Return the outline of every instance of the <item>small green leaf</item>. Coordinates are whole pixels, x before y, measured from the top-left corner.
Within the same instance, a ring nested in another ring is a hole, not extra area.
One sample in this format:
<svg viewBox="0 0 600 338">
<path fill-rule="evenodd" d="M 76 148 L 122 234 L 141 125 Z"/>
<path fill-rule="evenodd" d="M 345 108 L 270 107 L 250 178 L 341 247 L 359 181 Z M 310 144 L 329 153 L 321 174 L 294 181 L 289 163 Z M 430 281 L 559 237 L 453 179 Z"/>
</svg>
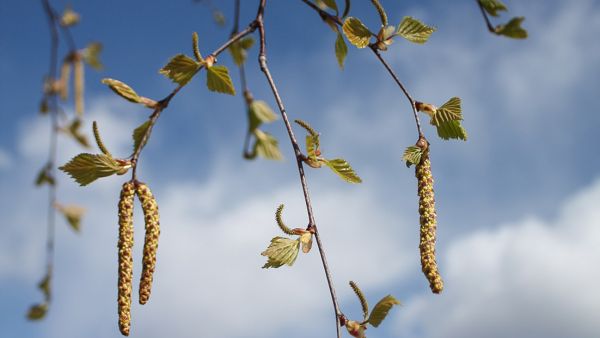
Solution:
<svg viewBox="0 0 600 338">
<path fill-rule="evenodd" d="M 257 128 L 263 123 L 269 123 L 277 120 L 277 116 L 265 101 L 257 100 L 253 100 L 249 105 L 249 109 L 248 113 L 250 123 L 249 124 L 249 130 L 252 131 Z"/>
<path fill-rule="evenodd" d="M 300 239 L 292 239 L 281 237 L 274 237 L 266 250 L 261 253 L 262 256 L 267 256 L 268 260 L 262 268 L 278 268 L 284 265 L 292 266 L 296 259 L 299 251 Z"/>
<path fill-rule="evenodd" d="M 433 27 L 428 26 L 418 20 L 408 16 L 406 16 L 398 26 L 396 34 L 414 43 L 421 44 L 425 43 L 429 37 L 436 29 Z"/>
<path fill-rule="evenodd" d="M 188 83 L 192 78 L 199 70 L 202 66 L 202 65 L 189 57 L 183 54 L 178 54 L 171 59 L 168 64 L 158 71 L 163 75 L 182 86 Z"/>
<path fill-rule="evenodd" d="M 313 162 L 317 163 L 317 157 L 320 156 L 320 139 L 318 134 L 316 135 L 306 135 L 306 149 L 308 158 Z"/>
<path fill-rule="evenodd" d="M 364 48 L 368 46 L 372 35 L 373 35 L 369 30 L 359 19 L 353 17 L 349 17 L 344 21 L 343 28 L 344 33 L 349 41 L 355 46 L 359 48 Z"/>
<path fill-rule="evenodd" d="M 343 69 L 344 67 L 345 58 L 346 58 L 348 51 L 347 46 L 344 40 L 342 35 L 338 31 L 337 37 L 335 43 L 335 54 L 340 68 Z"/>
<path fill-rule="evenodd" d="M 399 305 L 400 302 L 390 295 L 388 295 L 379 301 L 375 306 L 370 316 L 369 317 L 368 321 L 372 326 L 377 327 L 379 326 L 381 322 L 385 319 L 389 312 L 391 308 L 395 305 Z"/>
<path fill-rule="evenodd" d="M 97 42 L 93 42 L 88 45 L 82 52 L 83 61 L 96 70 L 102 70 L 103 66 L 99 58 L 100 53 L 103 47 L 101 43 Z"/>
<path fill-rule="evenodd" d="M 338 8 L 335 0 L 321 0 L 326 6 L 332 9 L 336 12 L 336 16 L 338 12 Z"/>
<path fill-rule="evenodd" d="M 437 108 L 430 121 L 432 125 L 438 126 L 449 121 L 461 120 L 463 119 L 461 105 L 461 100 L 457 97 L 453 97 L 441 106 L 442 107 Z"/>
<path fill-rule="evenodd" d="M 80 20 L 80 15 L 69 7 L 67 7 L 64 11 L 62 16 L 60 20 L 60 25 L 64 27 L 69 27 L 77 24 Z"/>
<path fill-rule="evenodd" d="M 498 11 L 507 11 L 507 8 L 505 4 L 504 4 L 499 0 L 479 0 L 479 3 L 482 5 L 486 12 L 495 17 L 498 16 Z"/>
<path fill-rule="evenodd" d="M 351 287 L 360 301 L 363 313 L 363 320 L 365 320 L 366 321 L 369 315 L 369 307 L 366 299 L 362 291 L 355 282 L 351 281 L 349 283 Z"/>
<path fill-rule="evenodd" d="M 521 27 L 521 25 L 525 18 L 523 17 L 514 17 L 507 23 L 503 25 L 498 25 L 495 29 L 496 34 L 505 36 L 516 39 L 523 39 L 527 38 L 528 34 L 526 30 Z"/>
<path fill-rule="evenodd" d="M 235 95 L 235 89 L 229 74 L 227 67 L 220 65 L 214 65 L 214 66 L 207 68 L 207 86 L 209 90 L 216 92 L 228 94 Z"/>
<path fill-rule="evenodd" d="M 125 169 L 118 162 L 111 157 L 103 154 L 95 154 L 83 153 L 76 156 L 69 162 L 58 168 L 68 174 L 78 183 L 82 186 L 88 185 L 97 179 L 102 177 L 106 177 L 117 173 Z"/>
<path fill-rule="evenodd" d="M 306 231 L 302 235 L 301 234 L 299 239 L 302 245 L 302 251 L 303 253 L 307 253 L 311 251 L 313 241 L 312 240 L 312 233 L 308 231 Z"/>
<path fill-rule="evenodd" d="M 416 165 L 420 163 L 421 158 L 423 151 L 420 147 L 416 146 L 410 146 L 405 149 L 402 159 L 406 162 L 407 167 L 409 167 L 412 165 Z"/>
<path fill-rule="evenodd" d="M 51 168 L 47 165 L 41 169 L 36 177 L 35 184 L 36 186 L 40 186 L 44 184 L 47 184 L 52 186 L 55 185 L 55 180 L 53 176 L 51 174 Z"/>
<path fill-rule="evenodd" d="M 283 157 L 278 147 L 278 140 L 269 134 L 258 129 L 255 129 L 253 133 L 256 138 L 256 140 L 253 151 L 259 156 L 263 157 L 267 159 L 276 160 L 281 160 Z"/>
<path fill-rule="evenodd" d="M 245 61 L 247 57 L 247 50 L 251 48 L 254 43 L 254 39 L 251 37 L 247 37 L 234 43 L 229 47 L 229 51 L 232 57 L 234 62 L 237 66 L 241 66 Z"/>
<path fill-rule="evenodd" d="M 219 26 L 221 27 L 225 26 L 226 22 L 224 14 L 220 11 L 218 10 L 214 10 L 212 14 L 214 22 Z"/>
<path fill-rule="evenodd" d="M 44 277 L 38 284 L 38 287 L 43 294 L 46 301 L 48 303 L 51 297 L 50 285 L 51 279 L 51 275 L 49 271 Z"/>
<path fill-rule="evenodd" d="M 118 95 L 127 100 L 134 103 L 141 103 L 141 99 L 139 95 L 128 85 L 120 81 L 113 79 L 107 78 L 102 79 L 102 83 L 109 86 L 110 89 Z"/>
<path fill-rule="evenodd" d="M 46 303 L 40 303 L 42 304 L 38 304 L 31 306 L 28 312 L 27 317 L 28 319 L 33 321 L 43 319 L 45 316 L 47 312 L 48 308 L 48 304 Z"/>
<path fill-rule="evenodd" d="M 147 130 L 151 124 L 151 120 L 148 120 L 136 128 L 133 132 L 133 135 L 132 135 L 134 143 L 134 152 L 138 150 L 138 148 L 143 147 L 144 147 L 147 141 L 142 144 L 142 142 L 143 138 L 146 133 Z"/>
<path fill-rule="evenodd" d="M 442 125 L 437 126 L 437 132 L 439 137 L 445 140 L 452 139 L 459 139 L 465 141 L 467 140 L 467 133 L 458 120 L 449 121 L 441 124 Z"/>
<path fill-rule="evenodd" d="M 67 222 L 75 232 L 80 232 L 81 219 L 84 213 L 85 213 L 85 209 L 79 206 L 73 205 L 64 206 L 62 205 L 56 205 L 57 210 L 62 213 L 65 218 Z"/>
<path fill-rule="evenodd" d="M 90 144 L 86 135 L 81 132 L 81 127 L 82 121 L 77 117 L 65 128 L 60 129 L 66 134 L 70 136 L 82 146 L 86 148 L 91 148 Z"/>
<path fill-rule="evenodd" d="M 321 162 L 325 164 L 335 173 L 341 178 L 347 182 L 352 183 L 360 183 L 362 182 L 361 178 L 357 175 L 347 161 L 338 157 L 337 159 L 330 160 L 320 159 Z"/>
</svg>

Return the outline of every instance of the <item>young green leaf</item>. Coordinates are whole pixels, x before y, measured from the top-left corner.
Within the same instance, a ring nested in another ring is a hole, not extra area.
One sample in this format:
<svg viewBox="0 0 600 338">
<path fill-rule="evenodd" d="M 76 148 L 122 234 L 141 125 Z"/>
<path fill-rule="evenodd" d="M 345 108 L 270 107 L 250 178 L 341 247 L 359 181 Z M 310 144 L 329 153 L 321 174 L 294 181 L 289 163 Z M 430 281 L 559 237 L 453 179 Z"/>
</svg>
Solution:
<svg viewBox="0 0 600 338">
<path fill-rule="evenodd" d="M 516 39 L 523 39 L 527 38 L 528 34 L 526 30 L 521 27 L 521 23 L 524 21 L 525 17 L 514 17 L 507 23 L 503 25 L 498 25 L 495 29 L 496 34 Z"/>
<path fill-rule="evenodd" d="M 227 67 L 220 65 L 216 65 L 207 68 L 207 86 L 209 90 L 216 92 L 228 94 L 235 95 L 235 89 L 229 74 Z"/>
<path fill-rule="evenodd" d="M 254 39 L 251 37 L 247 37 L 234 43 L 229 47 L 229 51 L 232 57 L 234 62 L 237 66 L 241 66 L 245 61 L 247 57 L 247 50 L 251 48 L 254 43 Z"/>
<path fill-rule="evenodd" d="M 403 159 L 406 163 L 407 167 L 409 167 L 412 165 L 416 165 L 420 163 L 423 151 L 420 147 L 416 146 L 410 146 L 405 149 L 402 160 Z"/>
<path fill-rule="evenodd" d="M 104 78 L 101 82 L 106 85 L 108 85 L 110 89 L 118 95 L 127 100 L 134 103 L 140 103 L 141 99 L 139 95 L 128 85 L 120 81 L 114 79 L 108 78 Z"/>
<path fill-rule="evenodd" d="M 268 260 L 262 268 L 278 268 L 284 265 L 292 266 L 296 259 L 299 251 L 300 239 L 292 239 L 281 237 L 274 237 L 266 250 L 261 253 L 262 256 L 267 256 Z"/>
<path fill-rule="evenodd" d="M 363 293 L 355 282 L 351 281 L 349 283 L 351 287 L 360 301 L 363 313 L 363 320 L 366 321 L 369 315 L 369 309 L 367 301 Z"/>
<path fill-rule="evenodd" d="M 97 179 L 103 177 L 107 177 L 122 171 L 124 168 L 115 160 L 113 158 L 103 154 L 95 154 L 83 153 L 76 156 L 69 162 L 58 168 L 68 174 L 78 183 L 82 186 L 88 185 Z"/>
<path fill-rule="evenodd" d="M 257 128 L 263 123 L 269 123 L 277 120 L 277 116 L 265 101 L 257 100 L 253 100 L 249 105 L 249 109 L 248 113 L 249 119 L 249 130 L 252 131 Z"/>
<path fill-rule="evenodd" d="M 37 176 L 36 177 L 35 184 L 36 186 L 40 186 L 44 184 L 47 184 L 52 186 L 55 185 L 55 180 L 51 173 L 50 169 L 52 169 L 47 165 L 46 165 L 39 171 Z"/>
<path fill-rule="evenodd" d="M 151 124 L 151 120 L 147 120 L 133 131 L 133 135 L 132 135 L 134 143 L 134 152 L 138 150 L 140 147 L 144 147 L 147 141 L 142 144 L 142 142 L 143 138 L 146 133 L 147 130 Z"/>
<path fill-rule="evenodd" d="M 320 144 L 319 135 L 317 134 L 316 136 L 310 135 L 306 135 L 306 145 L 307 157 L 315 164 L 319 163 L 319 167 L 320 166 L 320 162 L 318 162 L 318 156 L 320 156 L 320 149 L 319 151 Z"/>
<path fill-rule="evenodd" d="M 449 121 L 462 120 L 461 100 L 457 97 L 453 97 L 445 103 L 440 107 L 436 109 L 430 121 L 432 125 L 438 126 Z"/>
<path fill-rule="evenodd" d="M 276 221 L 280 229 L 286 234 L 291 235 L 295 235 L 295 233 L 286 225 L 285 224 L 282 219 L 282 213 L 284 208 L 284 204 L 280 204 L 282 205 L 279 205 L 276 211 Z"/>
<path fill-rule="evenodd" d="M 83 61 L 96 70 L 102 70 L 103 66 L 99 58 L 100 54 L 102 50 L 102 44 L 97 42 L 93 42 L 88 45 L 82 52 Z"/>
<path fill-rule="evenodd" d="M 307 253 L 311 250 L 312 246 L 312 238 L 313 234 L 311 232 L 307 231 L 300 235 L 299 239 L 302 245 L 302 249 L 303 253 Z"/>
<path fill-rule="evenodd" d="M 75 118 L 66 128 L 61 129 L 65 134 L 70 136 L 82 146 L 86 148 L 90 148 L 91 147 L 86 135 L 81 132 L 81 121 L 79 118 Z"/>
<path fill-rule="evenodd" d="M 408 16 L 406 16 L 399 25 L 397 29 L 396 34 L 414 43 L 421 44 L 425 43 L 429 37 L 436 29 L 433 27 L 428 26 L 418 20 Z"/>
<path fill-rule="evenodd" d="M 488 14 L 495 17 L 498 16 L 498 11 L 507 11 L 507 8 L 505 4 L 504 4 L 499 0 L 478 0 Z"/>
<path fill-rule="evenodd" d="M 467 140 L 467 133 L 458 120 L 449 121 L 441 124 L 437 127 L 437 132 L 439 137 L 445 140 L 452 139 L 459 139 L 465 141 Z"/>
<path fill-rule="evenodd" d="M 390 295 L 388 295 L 379 301 L 375 306 L 371 314 L 368 319 L 368 321 L 372 326 L 377 327 L 379 326 L 381 322 L 385 319 L 389 312 L 391 308 L 395 305 L 399 305 L 400 302 Z"/>
<path fill-rule="evenodd" d="M 340 68 L 343 69 L 344 67 L 345 58 L 346 58 L 348 51 L 347 46 L 343 38 L 342 34 L 338 32 L 337 37 L 335 43 L 335 54 Z"/>
<path fill-rule="evenodd" d="M 28 310 L 27 318 L 30 320 L 39 320 L 44 318 L 47 312 L 48 308 L 48 304 L 46 303 L 42 303 L 40 304 L 36 304 L 30 307 L 29 312 Z"/>
<path fill-rule="evenodd" d="M 373 35 L 369 30 L 359 19 L 352 17 L 348 17 L 344 22 L 342 28 L 344 33 L 349 41 L 355 46 L 359 48 L 364 48 L 368 46 L 372 35 Z"/>
<path fill-rule="evenodd" d="M 335 173 L 341 178 L 345 181 L 351 183 L 360 183 L 362 182 L 361 178 L 357 175 L 347 161 L 338 157 L 337 159 L 330 160 L 320 159 L 321 162 L 325 164 Z"/>
<path fill-rule="evenodd" d="M 51 274 L 49 270 L 46 275 L 44 277 L 38 284 L 38 289 L 43 293 L 45 301 L 47 302 L 50 300 L 51 296 L 50 286 L 51 278 Z"/>
<path fill-rule="evenodd" d="M 84 213 L 85 213 L 85 209 L 81 207 L 74 205 L 65 206 L 61 205 L 56 205 L 57 210 L 62 213 L 65 218 L 67 222 L 75 232 L 80 232 L 81 219 Z"/>
<path fill-rule="evenodd" d="M 183 54 L 178 54 L 171 59 L 168 64 L 158 71 L 163 75 L 182 86 L 188 83 L 192 78 L 200 69 L 202 65 L 189 57 Z"/>
<path fill-rule="evenodd" d="M 281 160 L 283 157 L 278 147 L 278 140 L 269 134 L 258 129 L 255 129 L 253 133 L 256 138 L 256 140 L 253 151 L 259 156 L 263 157 L 267 159 L 276 160 Z"/>
<path fill-rule="evenodd" d="M 64 11 L 62 16 L 60 19 L 60 25 L 64 27 L 69 27 L 77 24 L 80 20 L 80 15 L 71 8 L 67 7 Z"/>
</svg>

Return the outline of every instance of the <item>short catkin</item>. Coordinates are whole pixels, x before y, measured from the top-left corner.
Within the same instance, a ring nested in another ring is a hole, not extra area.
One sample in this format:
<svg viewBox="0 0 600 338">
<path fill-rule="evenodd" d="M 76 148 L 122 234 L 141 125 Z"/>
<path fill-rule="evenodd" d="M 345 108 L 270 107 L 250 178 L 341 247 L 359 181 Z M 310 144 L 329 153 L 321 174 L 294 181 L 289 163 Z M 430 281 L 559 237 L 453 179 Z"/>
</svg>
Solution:
<svg viewBox="0 0 600 338">
<path fill-rule="evenodd" d="M 123 335 L 128 336 L 130 329 L 130 322 L 131 318 L 130 314 L 131 306 L 132 282 L 133 272 L 133 259 L 132 255 L 134 228 L 133 227 L 133 208 L 135 192 L 135 185 L 131 182 L 127 182 L 123 184 L 118 205 L 119 229 L 118 254 L 119 265 L 118 272 L 118 303 L 119 329 Z"/>
<path fill-rule="evenodd" d="M 139 303 L 144 304 L 148 301 L 150 297 L 153 279 L 153 274 L 155 270 L 157 249 L 160 232 L 160 225 L 159 220 L 158 205 L 151 191 L 146 184 L 137 181 L 136 186 L 136 193 L 140 201 L 144 213 L 145 223 L 145 239 L 143 253 L 143 265 L 139 289 Z"/>
<path fill-rule="evenodd" d="M 433 293 L 440 293 L 443 289 L 443 282 L 439 273 L 435 255 L 436 231 L 436 220 L 435 201 L 433 183 L 434 183 L 431 171 L 431 166 L 428 146 L 426 145 L 420 160 L 415 172 L 418 182 L 419 209 L 420 219 L 420 242 L 419 246 L 422 270 L 429 282 Z"/>
</svg>

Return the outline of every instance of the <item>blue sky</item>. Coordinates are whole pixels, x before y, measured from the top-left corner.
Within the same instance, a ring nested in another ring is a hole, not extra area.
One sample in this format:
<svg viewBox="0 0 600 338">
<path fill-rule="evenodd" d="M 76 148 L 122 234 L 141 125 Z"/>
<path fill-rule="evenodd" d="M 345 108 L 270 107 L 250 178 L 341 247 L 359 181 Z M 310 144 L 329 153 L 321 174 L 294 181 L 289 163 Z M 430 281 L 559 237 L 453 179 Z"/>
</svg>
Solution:
<svg viewBox="0 0 600 338">
<path fill-rule="evenodd" d="M 595 337 L 599 331 L 600 295 L 594 282 L 600 278 L 600 168 L 596 136 L 600 123 L 596 102 L 600 79 L 600 8 L 595 1 L 506 1 L 513 15 L 523 15 L 531 38 L 517 42 L 488 34 L 474 1 L 382 1 L 393 23 L 410 14 L 439 28 L 424 47 L 398 40 L 384 55 L 416 98 L 439 105 L 454 95 L 462 98 L 468 142 L 440 141 L 428 125 L 439 219 L 438 258 L 446 286 L 442 296 L 430 294 L 418 262 L 418 218 L 415 173 L 401 162 L 402 151 L 417 140 L 408 103 L 371 53 L 350 47 L 344 72 L 338 69 L 333 51 L 334 34 L 300 1 L 270 1 L 266 15 L 269 64 L 292 119 L 303 118 L 320 131 L 323 153 L 346 158 L 365 181 L 360 185 L 347 185 L 325 169 L 307 171 L 317 220 L 328 254 L 343 312 L 358 318 L 361 309 L 346 282 L 356 280 L 372 304 L 390 292 L 403 302 L 380 328 L 367 330 L 368 337 Z M 132 337 L 328 337 L 333 335 L 331 306 L 317 251 L 299 257 L 293 268 L 264 271 L 261 252 L 278 232 L 272 215 L 278 203 L 286 203 L 285 219 L 295 227 L 306 225 L 303 199 L 291 150 L 281 120 L 264 128 L 279 138 L 285 161 L 243 161 L 241 151 L 246 122 L 242 99 L 208 92 L 200 75 L 179 94 L 161 117 L 141 158 L 140 177 L 151 185 L 161 208 L 162 233 L 152 300 L 145 306 L 133 305 Z M 0 2 L 0 206 L 0 337 L 119 337 L 116 314 L 116 204 L 123 177 L 109 177 L 82 189 L 64 175 L 59 176 L 59 200 L 83 205 L 88 209 L 80 235 L 59 221 L 53 306 L 44 322 L 30 324 L 23 317 L 28 307 L 41 298 L 35 286 L 43 274 L 46 194 L 31 183 L 46 159 L 48 122 L 37 114 L 42 78 L 46 72 L 49 43 L 46 21 L 39 3 Z M 70 2 L 83 20 L 73 31 L 79 46 L 95 40 L 103 42 L 104 72 L 86 72 L 86 128 L 96 119 L 111 152 L 125 157 L 131 148 L 130 132 L 146 118 L 148 112 L 113 95 L 99 80 L 104 77 L 119 78 L 147 97 L 163 98 L 174 86 L 157 72 L 175 53 L 190 53 L 191 32 L 198 31 L 204 55 L 224 42 L 231 28 L 216 28 L 206 7 L 187 1 Z M 276 106 L 258 69 L 254 47 L 248 61 L 249 85 L 255 97 Z M 377 14 L 369 5 L 356 2 L 351 13 L 372 27 L 377 26 Z M 83 150 L 65 137 L 60 142 L 60 164 Z M 249 22 L 255 13 L 255 1 L 243 1 L 242 22 Z M 136 213 L 136 257 L 141 257 L 142 217 Z M 231 19 L 230 1 L 213 1 Z M 232 68 L 228 54 L 218 61 Z M 53 1 L 55 7 L 63 8 L 67 2 Z"/>
</svg>

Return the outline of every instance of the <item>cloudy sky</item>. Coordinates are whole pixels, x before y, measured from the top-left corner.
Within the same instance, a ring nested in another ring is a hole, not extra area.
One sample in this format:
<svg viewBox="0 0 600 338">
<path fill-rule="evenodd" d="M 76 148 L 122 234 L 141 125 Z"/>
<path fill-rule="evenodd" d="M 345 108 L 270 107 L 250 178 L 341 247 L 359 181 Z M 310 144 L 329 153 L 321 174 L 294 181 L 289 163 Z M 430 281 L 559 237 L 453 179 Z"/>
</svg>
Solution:
<svg viewBox="0 0 600 338">
<path fill-rule="evenodd" d="M 432 295 L 419 267 L 417 198 L 414 172 L 401 162 L 403 149 L 417 140 L 407 101 L 371 53 L 351 47 L 344 72 L 338 69 L 333 50 L 335 35 L 300 1 L 270 1 L 266 14 L 269 63 L 291 117 L 307 120 L 320 132 L 323 154 L 348 159 L 365 183 L 349 186 L 326 169 L 308 171 L 307 176 L 316 214 L 343 312 L 350 317 L 360 317 L 360 306 L 348 285 L 350 279 L 359 283 L 371 304 L 390 293 L 403 302 L 378 329 L 368 329 L 368 337 L 517 337 L 536 338 L 597 337 L 600 331 L 600 291 L 596 290 L 600 274 L 600 160 L 597 149 L 600 120 L 596 102 L 600 85 L 600 7 L 596 1 L 506 1 L 512 15 L 525 15 L 530 38 L 522 42 L 489 35 L 474 1 L 382 1 L 394 23 L 409 14 L 439 28 L 425 46 L 398 40 L 384 55 L 417 99 L 440 105 L 454 95 L 462 98 L 468 142 L 442 141 L 428 125 L 424 131 L 429 135 L 439 220 L 438 259 L 446 287 L 442 295 Z M 146 306 L 132 305 L 132 337 L 332 337 L 334 332 L 332 309 L 317 250 L 300 256 L 292 268 L 262 270 L 261 252 L 278 232 L 273 215 L 278 203 L 286 203 L 285 218 L 294 227 L 306 226 L 304 204 L 291 149 L 281 120 L 264 128 L 279 138 L 285 161 L 243 161 L 241 151 L 246 122 L 242 98 L 207 92 L 202 79 L 195 79 L 176 97 L 160 119 L 140 163 L 140 177 L 151 186 L 160 204 L 162 231 L 152 299 Z M 38 2 L 0 2 L 0 13 L 0 337 L 117 337 L 116 288 L 117 199 L 124 177 L 109 177 L 82 189 L 65 175 L 59 177 L 59 201 L 82 204 L 87 210 L 81 233 L 75 235 L 61 219 L 58 223 L 53 300 L 47 319 L 33 324 L 23 318 L 29 306 L 42 298 L 35 286 L 44 273 L 46 191 L 33 186 L 34 176 L 46 159 L 49 121 L 37 114 L 42 78 L 46 71 L 49 43 L 45 18 Z M 174 86 L 156 72 L 176 53 L 190 53 L 191 32 L 198 31 L 202 53 L 208 54 L 226 39 L 230 29 L 216 27 L 206 6 L 187 1 L 69 1 L 83 17 L 74 34 L 79 46 L 98 39 L 104 44 L 102 73 L 88 70 L 86 81 L 86 131 L 96 119 L 111 153 L 127 156 L 131 148 L 130 132 L 145 119 L 149 112 L 113 95 L 99 80 L 105 76 L 124 80 L 144 96 L 162 99 Z M 275 104 L 257 67 L 255 47 L 248 62 L 249 85 L 256 98 Z M 356 1 L 351 13 L 375 28 L 379 18 L 367 2 Z M 83 150 L 67 138 L 60 139 L 60 164 Z M 143 217 L 136 210 L 136 262 L 140 262 Z M 243 1 L 242 23 L 252 20 L 257 1 Z M 231 19 L 231 1 L 212 1 Z M 55 7 L 63 9 L 68 1 L 53 1 Z M 232 67 L 228 54 L 218 61 Z"/>
</svg>

